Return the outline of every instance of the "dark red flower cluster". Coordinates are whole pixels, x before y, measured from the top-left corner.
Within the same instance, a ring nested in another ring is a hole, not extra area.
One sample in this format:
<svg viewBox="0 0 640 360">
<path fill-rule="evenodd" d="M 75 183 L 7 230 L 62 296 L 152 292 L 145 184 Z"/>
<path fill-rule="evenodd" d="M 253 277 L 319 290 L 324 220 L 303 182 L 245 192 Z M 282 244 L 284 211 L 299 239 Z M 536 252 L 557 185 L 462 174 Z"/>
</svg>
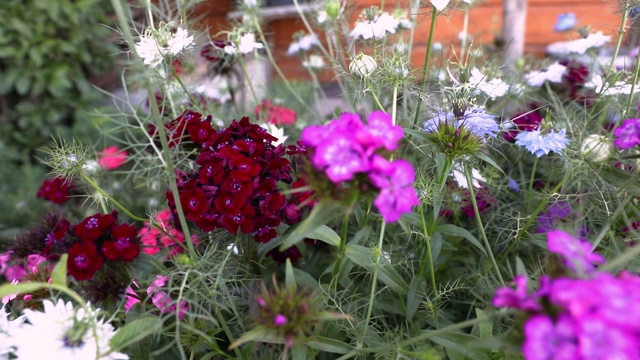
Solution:
<svg viewBox="0 0 640 360">
<path fill-rule="evenodd" d="M 510 142 L 514 142 L 517 135 L 522 131 L 533 131 L 538 129 L 544 118 L 533 106 L 533 109 L 529 111 L 519 113 L 513 116 L 511 121 L 516 127 L 504 132 L 504 136 L 505 140 Z"/>
<path fill-rule="evenodd" d="M 63 204 L 69 199 L 70 189 L 74 187 L 73 183 L 65 179 L 60 177 L 56 177 L 56 178 L 44 180 L 42 184 L 37 193 L 37 197 L 45 199 L 53 202 L 57 204 Z"/>
<path fill-rule="evenodd" d="M 297 119 L 297 115 L 295 111 L 291 109 L 287 108 L 283 106 L 279 106 L 272 104 L 268 99 L 264 99 L 261 104 L 255 107 L 255 113 L 259 120 L 268 123 L 280 126 L 282 125 L 286 126 L 293 125 Z"/>
<path fill-rule="evenodd" d="M 590 106 L 595 99 L 595 91 L 592 89 L 585 86 L 585 85 L 589 78 L 591 73 L 590 69 L 585 65 L 579 61 L 566 59 L 558 62 L 566 67 L 566 71 L 562 78 L 563 82 L 562 84 L 565 88 L 568 94 L 569 98 L 586 106 Z"/>
<path fill-rule="evenodd" d="M 474 189 L 475 197 L 478 208 L 478 212 L 481 214 L 487 212 L 491 208 L 497 206 L 498 200 L 492 195 L 487 187 L 483 186 Z M 470 218 L 475 217 L 475 213 L 473 205 L 468 189 L 463 189 L 461 193 L 462 197 L 462 203 L 461 210 L 466 216 Z"/>
<path fill-rule="evenodd" d="M 222 40 L 212 40 L 212 41 L 203 45 L 199 55 L 206 59 L 210 65 L 211 71 L 215 74 L 224 74 L 233 70 L 235 57 L 236 56 L 227 54 L 223 49 L 227 46 L 232 44 L 228 41 Z"/>
<path fill-rule="evenodd" d="M 79 281 L 91 279 L 96 272 L 101 268 L 105 260 L 129 262 L 136 258 L 140 252 L 137 228 L 133 225 L 127 224 L 116 224 L 118 212 L 114 211 L 110 214 L 97 214 L 87 217 L 79 223 L 70 227 L 68 222 L 56 231 L 57 225 L 52 232 L 51 242 L 60 241 L 70 228 L 70 233 L 77 239 L 68 250 L 67 272 Z"/>
<path fill-rule="evenodd" d="M 278 182 L 292 183 L 290 162 L 285 157 L 285 149 L 282 145 L 276 147 L 271 143 L 278 140 L 261 127 L 250 123 L 246 117 L 239 121 L 234 120 L 228 128 L 218 133 L 211 126 L 210 120 L 202 120 L 203 115 L 190 111 L 182 115 L 185 130 L 191 141 L 201 146 L 196 162 L 199 168 L 190 174 L 179 173 L 178 188 L 180 201 L 187 219 L 194 222 L 203 232 L 222 228 L 234 234 L 240 231 L 252 235 L 257 242 L 267 242 L 276 237 L 277 233 L 276 227 L 282 222 L 289 224 L 298 222 L 301 216 L 300 209 L 292 200 L 285 197 L 278 186 Z M 170 207 L 175 211 L 174 195 L 169 191 L 166 196 Z"/>
</svg>

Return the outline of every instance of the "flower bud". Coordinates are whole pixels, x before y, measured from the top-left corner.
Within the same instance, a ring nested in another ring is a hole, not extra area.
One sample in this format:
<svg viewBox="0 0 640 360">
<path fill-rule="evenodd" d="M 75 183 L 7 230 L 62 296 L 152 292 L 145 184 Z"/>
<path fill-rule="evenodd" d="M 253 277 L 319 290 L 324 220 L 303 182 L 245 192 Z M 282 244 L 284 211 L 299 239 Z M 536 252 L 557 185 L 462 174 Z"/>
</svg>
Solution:
<svg viewBox="0 0 640 360">
<path fill-rule="evenodd" d="M 327 14 L 330 19 L 336 20 L 340 14 L 341 6 L 339 1 L 335 0 L 330 0 L 332 1 L 327 1 L 324 5 L 324 10 Z"/>
<path fill-rule="evenodd" d="M 361 53 L 353 58 L 349 66 L 349 69 L 352 74 L 358 75 L 362 77 L 367 77 L 371 75 L 375 70 L 377 68 L 377 64 L 373 57 Z"/>
<path fill-rule="evenodd" d="M 612 150 L 612 143 L 607 137 L 595 134 L 592 134 L 585 138 L 582 143 L 581 148 L 581 153 L 587 161 L 594 162 L 600 162 L 604 161 L 610 157 Z"/>
</svg>

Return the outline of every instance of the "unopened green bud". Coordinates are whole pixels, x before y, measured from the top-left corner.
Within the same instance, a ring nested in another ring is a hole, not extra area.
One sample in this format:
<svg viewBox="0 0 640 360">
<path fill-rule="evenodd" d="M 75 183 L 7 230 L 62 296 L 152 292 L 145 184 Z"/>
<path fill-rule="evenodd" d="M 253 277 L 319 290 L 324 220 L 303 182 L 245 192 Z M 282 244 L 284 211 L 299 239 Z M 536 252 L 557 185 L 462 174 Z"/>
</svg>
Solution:
<svg viewBox="0 0 640 360">
<path fill-rule="evenodd" d="M 324 5 L 324 9 L 330 19 L 335 20 L 339 17 L 341 10 L 341 5 L 339 1 L 335 0 L 329 0 L 331 1 L 327 1 Z"/>
</svg>

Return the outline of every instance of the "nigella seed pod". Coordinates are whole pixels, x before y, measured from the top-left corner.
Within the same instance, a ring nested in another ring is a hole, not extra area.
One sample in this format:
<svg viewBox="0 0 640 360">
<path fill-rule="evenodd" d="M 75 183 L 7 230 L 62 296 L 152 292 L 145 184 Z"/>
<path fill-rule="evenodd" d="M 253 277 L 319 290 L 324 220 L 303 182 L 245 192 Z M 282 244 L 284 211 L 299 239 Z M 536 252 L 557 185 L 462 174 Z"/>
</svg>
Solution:
<svg viewBox="0 0 640 360">
<path fill-rule="evenodd" d="M 352 74 L 355 74 L 363 78 L 369 77 L 377 68 L 377 64 L 374 58 L 365 54 L 361 53 L 353 58 L 349 66 L 349 69 Z"/>
</svg>

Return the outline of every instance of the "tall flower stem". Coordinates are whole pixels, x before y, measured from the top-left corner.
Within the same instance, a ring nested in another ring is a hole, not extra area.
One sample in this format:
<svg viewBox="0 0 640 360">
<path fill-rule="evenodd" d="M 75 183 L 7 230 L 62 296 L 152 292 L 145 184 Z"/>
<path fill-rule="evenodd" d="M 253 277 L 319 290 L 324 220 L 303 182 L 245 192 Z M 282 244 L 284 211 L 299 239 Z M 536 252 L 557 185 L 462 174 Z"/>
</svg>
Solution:
<svg viewBox="0 0 640 360">
<path fill-rule="evenodd" d="M 465 50 L 466 50 L 468 34 L 468 30 L 469 16 L 470 10 L 469 6 L 466 6 L 464 12 L 463 27 L 462 31 L 461 48 L 461 56 L 464 56 Z"/>
<path fill-rule="evenodd" d="M 175 202 L 179 220 L 191 258 L 195 260 L 197 255 L 185 216 L 179 196 L 173 162 L 167 140 L 164 125 L 161 117 L 158 111 L 157 103 L 150 84 L 148 81 L 146 86 L 153 118 L 155 120 L 159 135 L 163 153 L 165 169 L 169 179 L 170 188 Z M 133 49 L 135 43 L 124 10 L 121 0 L 111 0 L 119 24 L 126 42 Z M 135 51 L 133 51 L 137 60 L 139 66 L 142 64 L 139 57 Z"/>
<path fill-rule="evenodd" d="M 245 62 L 242 56 L 239 57 L 239 62 L 244 75 L 245 79 L 248 84 L 250 91 L 251 94 L 255 104 L 256 105 L 260 104 L 252 82 L 247 70 Z M 245 103 L 245 107 L 246 109 L 246 105 Z"/>
<path fill-rule="evenodd" d="M 610 74 L 614 67 L 615 61 L 618 55 L 622 42 L 624 33 L 625 33 L 626 24 L 628 16 L 628 12 L 630 5 L 631 0 L 625 0 L 625 4 L 623 9 L 621 23 L 618 32 L 618 39 L 613 53 L 612 58 L 606 73 L 607 75 Z"/>
<path fill-rule="evenodd" d="M 631 87 L 627 102 L 627 105 L 624 113 L 625 117 L 626 117 L 630 110 L 634 99 L 634 92 L 638 79 L 640 72 L 640 51 L 639 51 L 637 56 L 636 57 L 636 63 L 633 75 L 633 80 L 631 84 Z"/>
<path fill-rule="evenodd" d="M 426 266 L 427 260 L 430 268 L 430 278 L 433 294 L 433 306 L 437 309 L 439 295 L 438 294 L 438 289 L 435 276 L 435 272 L 434 261 L 430 242 L 430 238 L 422 206 L 419 206 L 419 212 L 421 220 L 423 235 L 425 239 L 426 250 L 426 257 L 423 261 L 420 268 L 420 278 L 425 278 Z M 438 319 L 436 315 L 435 320 L 437 328 L 438 326 Z"/>
<path fill-rule="evenodd" d="M 375 262 L 375 266 L 373 274 L 372 282 L 367 311 L 364 324 L 365 326 L 361 337 L 358 342 L 358 348 L 361 348 L 364 341 L 367 335 L 369 327 L 369 322 L 371 318 L 372 310 L 376 292 L 380 261 L 385 230 L 386 228 L 386 223 L 383 219 L 381 222 L 380 234 L 377 247 L 376 247 L 374 252 Z"/>
<path fill-rule="evenodd" d="M 532 194 L 533 190 L 533 184 L 535 180 L 535 175 L 539 159 L 537 156 L 535 157 L 530 176 L 528 187 L 528 197 Z M 531 201 L 528 201 L 527 204 L 531 204 Z M 528 205 L 527 208 L 528 210 Z"/>
<path fill-rule="evenodd" d="M 433 36 L 434 34 L 438 11 L 434 5 L 432 8 L 432 14 L 430 28 L 427 45 L 426 51 L 425 58 L 422 70 L 422 77 L 420 89 L 423 94 L 426 90 L 426 86 L 428 74 L 428 67 L 432 49 Z M 413 123 L 417 126 L 418 119 L 420 110 L 420 103 L 418 102 L 415 113 Z"/>
<path fill-rule="evenodd" d="M 503 279 L 499 268 L 494 256 L 486 234 L 484 228 L 478 207 L 477 202 L 475 195 L 475 191 L 473 185 L 473 181 L 471 173 L 471 168 L 465 164 L 464 169 L 469 191 L 469 195 L 471 199 L 474 211 L 478 229 L 480 233 L 486 249 L 486 251 L 491 260 L 494 267 L 497 275 L 500 281 L 504 287 L 505 283 Z"/>
</svg>

